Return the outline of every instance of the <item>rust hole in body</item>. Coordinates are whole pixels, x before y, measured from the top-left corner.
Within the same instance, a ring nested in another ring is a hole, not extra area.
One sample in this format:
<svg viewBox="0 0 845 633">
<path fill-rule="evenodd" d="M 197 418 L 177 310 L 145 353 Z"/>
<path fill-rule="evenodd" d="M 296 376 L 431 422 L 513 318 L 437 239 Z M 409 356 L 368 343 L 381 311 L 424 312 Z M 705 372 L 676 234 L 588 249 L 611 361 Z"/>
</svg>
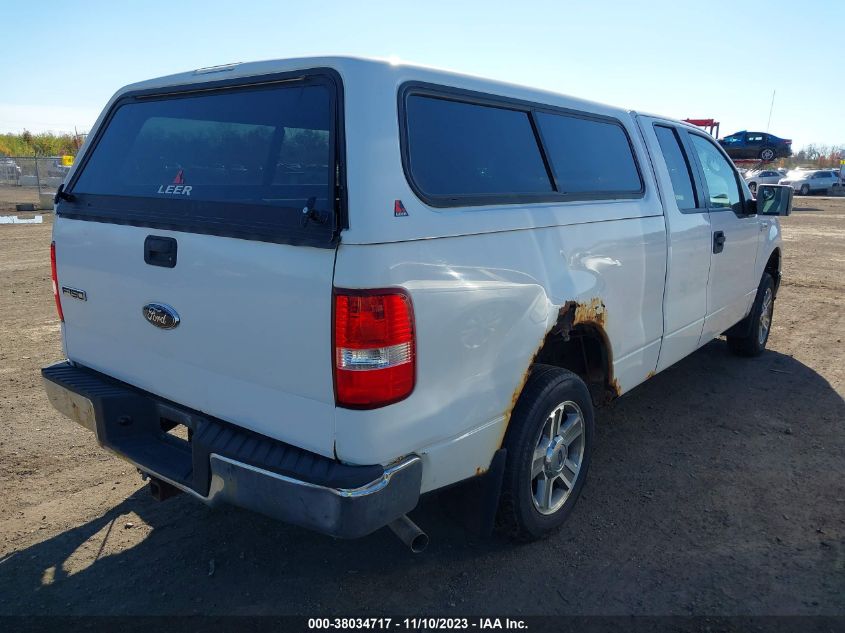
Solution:
<svg viewBox="0 0 845 633">
<path fill-rule="evenodd" d="M 621 394 L 621 387 L 613 375 L 610 354 L 610 346 L 605 333 L 607 318 L 606 306 L 600 298 L 594 298 L 587 302 L 567 301 L 558 310 L 558 318 L 540 342 L 513 393 L 508 407 L 504 414 L 505 423 L 502 438 L 503 442 L 514 409 L 536 363 L 545 363 L 569 369 L 582 377 L 590 389 L 595 405 L 606 404 Z"/>
</svg>

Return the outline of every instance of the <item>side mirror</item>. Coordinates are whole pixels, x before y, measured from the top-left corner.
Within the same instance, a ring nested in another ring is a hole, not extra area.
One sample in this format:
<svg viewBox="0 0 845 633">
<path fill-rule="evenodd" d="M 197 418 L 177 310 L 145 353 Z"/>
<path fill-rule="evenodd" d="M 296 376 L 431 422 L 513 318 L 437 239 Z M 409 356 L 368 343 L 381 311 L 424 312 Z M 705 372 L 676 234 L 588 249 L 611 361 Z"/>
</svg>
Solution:
<svg viewBox="0 0 845 633">
<path fill-rule="evenodd" d="M 760 184 L 757 189 L 756 205 L 758 214 L 763 215 L 786 216 L 790 215 L 793 205 L 793 198 L 794 192 L 791 186 L 785 185 L 780 185 Z"/>
</svg>

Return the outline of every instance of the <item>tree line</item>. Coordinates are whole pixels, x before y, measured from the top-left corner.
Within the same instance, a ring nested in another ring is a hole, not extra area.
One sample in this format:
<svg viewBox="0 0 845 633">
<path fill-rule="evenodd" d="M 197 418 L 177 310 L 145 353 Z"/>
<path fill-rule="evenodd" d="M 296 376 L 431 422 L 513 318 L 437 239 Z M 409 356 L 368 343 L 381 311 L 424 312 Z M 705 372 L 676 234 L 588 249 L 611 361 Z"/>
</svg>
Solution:
<svg viewBox="0 0 845 633">
<path fill-rule="evenodd" d="M 14 134 L 10 133 L 0 134 L 0 155 L 11 156 L 48 156 L 75 155 L 81 146 L 84 135 L 66 134 L 56 134 L 51 132 L 34 134 L 24 129 L 23 132 Z"/>
<path fill-rule="evenodd" d="M 785 160 L 784 167 L 799 167 L 838 168 L 841 160 L 845 159 L 845 146 L 828 145 L 820 144 L 811 144 L 804 147 Z"/>
</svg>

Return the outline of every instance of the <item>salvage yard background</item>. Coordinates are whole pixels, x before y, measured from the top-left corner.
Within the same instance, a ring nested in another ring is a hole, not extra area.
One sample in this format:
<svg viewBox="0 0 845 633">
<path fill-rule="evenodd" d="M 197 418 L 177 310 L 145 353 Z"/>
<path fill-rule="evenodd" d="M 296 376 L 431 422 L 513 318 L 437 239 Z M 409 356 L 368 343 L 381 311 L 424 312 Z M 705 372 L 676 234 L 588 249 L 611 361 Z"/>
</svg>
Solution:
<svg viewBox="0 0 845 633">
<path fill-rule="evenodd" d="M 795 213 L 784 221 L 784 280 L 776 306 L 769 351 L 755 360 L 731 357 L 723 340 L 716 340 L 598 413 L 599 440 L 584 493 L 566 526 L 549 540 L 528 545 L 471 538 L 429 497 L 412 516 L 433 539 L 427 552 L 415 557 L 385 529 L 360 541 L 337 541 L 236 509 L 211 510 L 183 496 L 159 504 L 152 500 L 132 467 L 97 448 L 90 434 L 52 410 L 42 390 L 38 369 L 61 358 L 59 329 L 50 288 L 49 252 L 51 217 L 45 214 L 45 225 L 0 225 L 0 615 L 53 614 L 505 614 L 845 614 L 845 228 L 845 199 L 797 197 Z"/>
</svg>

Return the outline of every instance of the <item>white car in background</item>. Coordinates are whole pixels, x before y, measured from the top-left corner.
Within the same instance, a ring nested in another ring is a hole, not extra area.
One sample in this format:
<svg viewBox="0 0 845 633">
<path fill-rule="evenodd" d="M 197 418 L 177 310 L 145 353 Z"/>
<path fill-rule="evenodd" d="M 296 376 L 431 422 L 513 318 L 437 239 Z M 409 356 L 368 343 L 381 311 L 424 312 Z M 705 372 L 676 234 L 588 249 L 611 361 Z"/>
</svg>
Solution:
<svg viewBox="0 0 845 633">
<path fill-rule="evenodd" d="M 839 180 L 831 170 L 796 170 L 788 173 L 785 178 L 779 180 L 778 184 L 791 186 L 795 192 L 804 195 L 809 195 L 814 192 L 827 192 L 833 187 L 839 185 Z"/>
<path fill-rule="evenodd" d="M 746 172 L 743 177 L 748 185 L 751 192 L 756 194 L 757 186 L 761 184 L 778 184 L 781 179 L 784 178 L 784 174 L 774 169 L 769 169 L 765 170 L 757 170 Z"/>
</svg>

